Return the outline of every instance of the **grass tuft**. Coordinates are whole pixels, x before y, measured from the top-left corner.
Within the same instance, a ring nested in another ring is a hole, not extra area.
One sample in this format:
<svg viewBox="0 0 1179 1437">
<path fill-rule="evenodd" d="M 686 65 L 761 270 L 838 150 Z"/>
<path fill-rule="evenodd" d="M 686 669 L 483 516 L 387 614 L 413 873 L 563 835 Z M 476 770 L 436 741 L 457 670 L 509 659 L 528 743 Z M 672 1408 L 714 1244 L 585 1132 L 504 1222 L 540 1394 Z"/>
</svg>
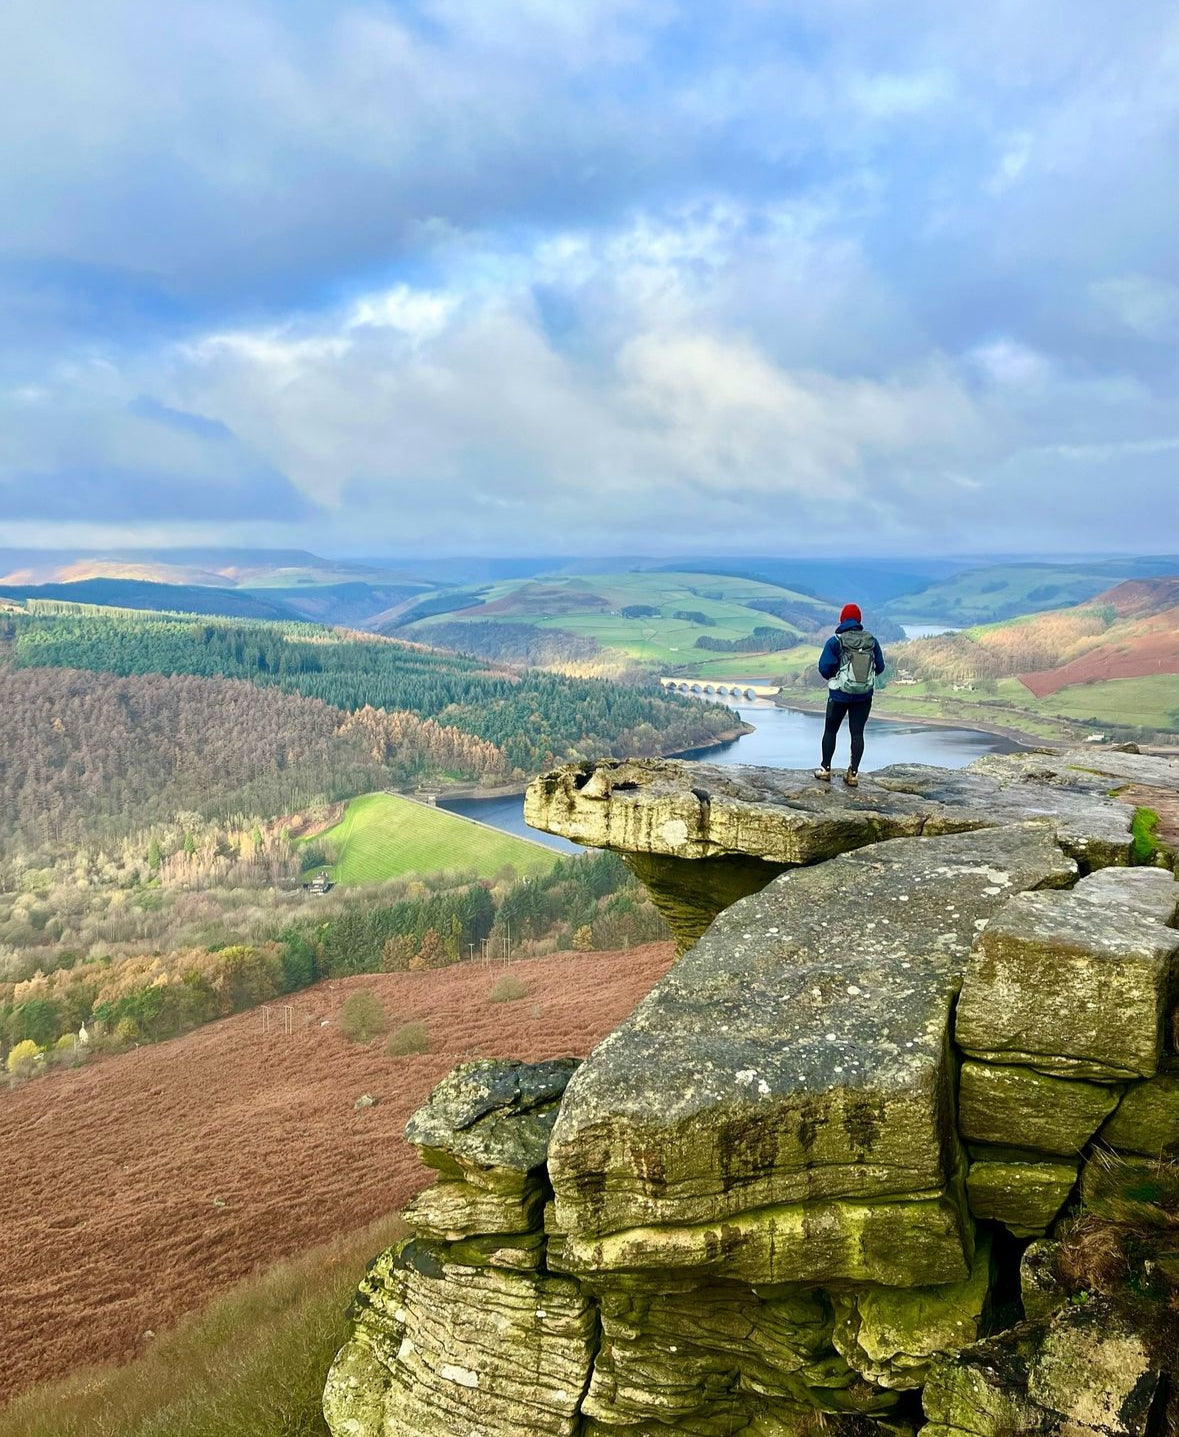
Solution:
<svg viewBox="0 0 1179 1437">
<path fill-rule="evenodd" d="M 386 1045 L 386 1051 L 391 1056 L 404 1056 L 429 1052 L 428 1034 L 425 1024 L 419 1021 L 412 1021 L 402 1025 L 391 1034 Z"/>
<path fill-rule="evenodd" d="M 527 996 L 529 990 L 524 982 L 513 974 L 501 978 L 494 984 L 489 994 L 489 1001 L 496 1003 L 504 1003 L 517 1001 Z"/>
</svg>

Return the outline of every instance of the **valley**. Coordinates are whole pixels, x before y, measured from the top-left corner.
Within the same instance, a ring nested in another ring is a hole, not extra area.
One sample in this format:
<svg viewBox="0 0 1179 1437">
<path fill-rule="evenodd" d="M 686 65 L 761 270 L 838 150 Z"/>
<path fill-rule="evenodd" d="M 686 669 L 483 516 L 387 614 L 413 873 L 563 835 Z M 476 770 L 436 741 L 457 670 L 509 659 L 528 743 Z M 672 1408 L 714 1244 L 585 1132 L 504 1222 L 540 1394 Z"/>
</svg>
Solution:
<svg viewBox="0 0 1179 1437">
<path fill-rule="evenodd" d="M 414 580 L 315 563 L 209 564 L 24 573 L 47 583 L 0 586 L 0 743 L 13 761 L 0 768 L 0 1041 L 10 1086 L 0 1094 L 0 1140 L 19 1145 L 30 1175 L 12 1212 L 14 1296 L 5 1318 L 22 1355 L 8 1377 L 10 1393 L 99 1361 L 149 1371 L 155 1337 L 233 1288 L 255 1270 L 388 1218 L 427 1178 L 399 1136 L 406 1117 L 456 1062 L 473 1055 L 532 1058 L 588 1052 L 670 966 L 666 920 L 621 859 L 524 827 L 519 794 L 537 774 L 561 765 L 691 752 L 722 773 L 811 767 L 825 694 L 814 664 L 840 606 L 772 565 L 562 571 Z M 871 575 L 864 621 L 882 637 L 889 665 L 875 698 L 865 773 L 893 763 L 937 763 L 951 771 L 1025 743 L 1079 743 L 1101 734 L 1165 750 L 1179 728 L 1179 579 L 1141 574 L 1088 592 L 1101 567 L 1068 577 L 1049 564 L 1027 574 Z M 906 641 L 900 624 L 1018 602 L 1042 607 Z M 660 677 L 780 687 L 777 701 L 665 692 Z M 33 1398 L 0 1417 L 0 1437 L 41 1437 Z M 381 1016 L 375 1031 L 348 1038 L 345 1005 L 357 993 Z M 1042 608 L 1051 573 L 1079 602 Z M 292 1330 L 261 1322 L 258 1341 L 286 1342 Z M 1168 808 L 1142 840 L 1173 832 Z M 138 1277 L 126 1279 L 129 1234 Z M 60 1293 L 47 1322 L 42 1294 Z"/>
</svg>

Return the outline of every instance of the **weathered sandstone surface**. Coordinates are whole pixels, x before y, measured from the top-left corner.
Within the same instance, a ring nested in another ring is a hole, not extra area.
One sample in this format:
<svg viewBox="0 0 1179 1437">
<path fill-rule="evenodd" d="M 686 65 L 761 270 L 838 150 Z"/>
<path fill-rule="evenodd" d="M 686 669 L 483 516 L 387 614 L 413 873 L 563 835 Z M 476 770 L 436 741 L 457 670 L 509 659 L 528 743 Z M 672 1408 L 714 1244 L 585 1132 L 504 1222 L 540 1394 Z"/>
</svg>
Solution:
<svg viewBox="0 0 1179 1437">
<path fill-rule="evenodd" d="M 989 759 L 962 774 L 913 766 L 885 770 L 849 792 L 793 774 L 661 761 L 576 766 L 538 779 L 526 801 L 533 824 L 627 854 L 688 950 L 636 1010 L 581 1064 L 468 1063 L 443 1082 L 406 1131 L 439 1178 L 406 1212 L 414 1236 L 377 1259 L 356 1298 L 354 1332 L 329 1375 L 324 1408 L 335 1437 L 786 1436 L 811 1432 L 820 1412 L 833 1432 L 986 1437 L 1022 1430 L 1085 1437 L 1153 1437 L 1175 1415 L 1179 1316 L 1179 1078 L 1173 1026 L 1179 955 L 1179 885 L 1167 866 L 1132 867 L 1131 813 L 1115 790 L 1179 789 L 1179 762 L 1088 753 Z"/>
<path fill-rule="evenodd" d="M 538 779 L 525 794 L 525 816 L 530 825 L 588 845 L 619 850 L 646 884 L 684 947 L 695 941 L 718 913 L 788 868 L 813 864 L 889 839 L 943 835 L 1045 819 L 1065 853 L 1087 868 L 1127 863 L 1131 844 L 1129 810 L 1108 795 L 1113 780 L 1079 772 L 1069 784 L 1044 765 L 993 764 L 986 771 L 951 771 L 920 765 L 895 765 L 877 772 L 855 789 L 817 783 L 809 771 L 723 767 L 683 761 L 606 760 L 557 770 Z"/>
</svg>

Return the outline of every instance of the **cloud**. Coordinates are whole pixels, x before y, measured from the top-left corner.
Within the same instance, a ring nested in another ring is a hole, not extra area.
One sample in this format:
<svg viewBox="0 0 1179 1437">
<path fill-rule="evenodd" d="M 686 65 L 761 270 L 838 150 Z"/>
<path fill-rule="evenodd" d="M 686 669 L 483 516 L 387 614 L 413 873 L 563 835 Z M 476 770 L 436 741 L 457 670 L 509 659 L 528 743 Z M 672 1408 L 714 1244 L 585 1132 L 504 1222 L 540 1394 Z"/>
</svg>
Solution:
<svg viewBox="0 0 1179 1437">
<path fill-rule="evenodd" d="M 317 504 L 271 465 L 250 451 L 224 422 L 163 404 L 149 394 L 123 399 L 123 378 L 101 366 L 86 372 L 68 372 L 56 386 L 13 393 L 0 400 L 0 505 L 8 521 L 57 522 L 211 522 L 221 525 L 250 520 L 305 522 L 317 513 Z"/>
<path fill-rule="evenodd" d="M 50 542 L 65 521 L 207 529 L 338 547 L 634 549 L 637 534 L 669 548 L 860 544 L 908 549 L 1169 543 L 1162 475 L 1171 455 L 1178 283 L 1172 250 L 1179 26 L 1160 0 L 1114 14 L 1096 0 L 962 8 L 909 0 L 884 10 L 860 0 L 699 7 L 682 0 L 531 0 L 506 8 L 459 0 L 280 5 L 277 0 L 183 0 L 165 10 L 16 0 L 0 70 L 6 98 L 0 156 L 0 495 L 8 519 Z M 1029 487 L 1052 524 L 1028 530 Z"/>
</svg>

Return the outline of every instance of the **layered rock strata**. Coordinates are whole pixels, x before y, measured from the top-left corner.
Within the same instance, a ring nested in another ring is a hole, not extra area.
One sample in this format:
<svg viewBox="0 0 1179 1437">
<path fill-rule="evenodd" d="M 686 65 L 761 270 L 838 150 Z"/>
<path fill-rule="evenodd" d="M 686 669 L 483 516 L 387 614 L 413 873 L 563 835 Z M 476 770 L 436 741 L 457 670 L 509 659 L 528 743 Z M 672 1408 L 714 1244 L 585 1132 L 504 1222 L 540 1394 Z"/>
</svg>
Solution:
<svg viewBox="0 0 1179 1437">
<path fill-rule="evenodd" d="M 1166 1145 L 1169 1134 L 1163 1110 L 1169 1092 L 1147 1082 L 1137 1084 L 1130 1110 L 1119 1125 L 1117 1114 L 1129 1079 L 1154 1079 L 1162 1056 L 1179 949 L 1179 932 L 1172 926 L 1179 911 L 1179 886 L 1165 869 L 1108 869 L 1083 878 L 1068 892 L 1022 894 L 1008 903 L 980 933 L 966 968 L 955 1024 L 956 1045 L 970 1058 L 961 1069 L 958 1128 L 970 1147 L 968 1194 L 974 1216 L 1003 1222 L 1016 1236 L 1042 1235 L 1068 1199 L 1078 1175 L 1080 1154 L 1108 1118 L 1124 1141 Z"/>
<path fill-rule="evenodd" d="M 574 768 L 538 781 L 528 802 L 534 822 L 656 864 L 664 902 L 687 937 L 703 921 L 708 929 L 622 1025 L 581 1064 L 470 1064 L 446 1079 L 407 1131 L 439 1178 L 406 1213 L 415 1236 L 378 1258 L 358 1294 L 353 1333 L 330 1374 L 324 1405 L 334 1437 L 613 1437 L 801 1437 L 823 1412 L 832 1431 L 991 1437 L 1014 1430 L 1154 1437 L 1174 1374 L 1179 1188 L 1163 1156 L 1179 1143 L 1179 1073 L 1171 1048 L 1179 886 L 1165 870 L 1130 868 L 1130 813 L 1107 790 L 1145 775 L 1079 773 L 1071 760 L 1035 755 L 960 775 L 905 767 L 846 794 L 789 775 L 655 763 Z M 1024 1239 L 1050 1231 L 1023 1255 L 1023 1317 L 1013 1297 Z M 1179 783 L 1179 763 L 1149 776 Z"/>
</svg>

